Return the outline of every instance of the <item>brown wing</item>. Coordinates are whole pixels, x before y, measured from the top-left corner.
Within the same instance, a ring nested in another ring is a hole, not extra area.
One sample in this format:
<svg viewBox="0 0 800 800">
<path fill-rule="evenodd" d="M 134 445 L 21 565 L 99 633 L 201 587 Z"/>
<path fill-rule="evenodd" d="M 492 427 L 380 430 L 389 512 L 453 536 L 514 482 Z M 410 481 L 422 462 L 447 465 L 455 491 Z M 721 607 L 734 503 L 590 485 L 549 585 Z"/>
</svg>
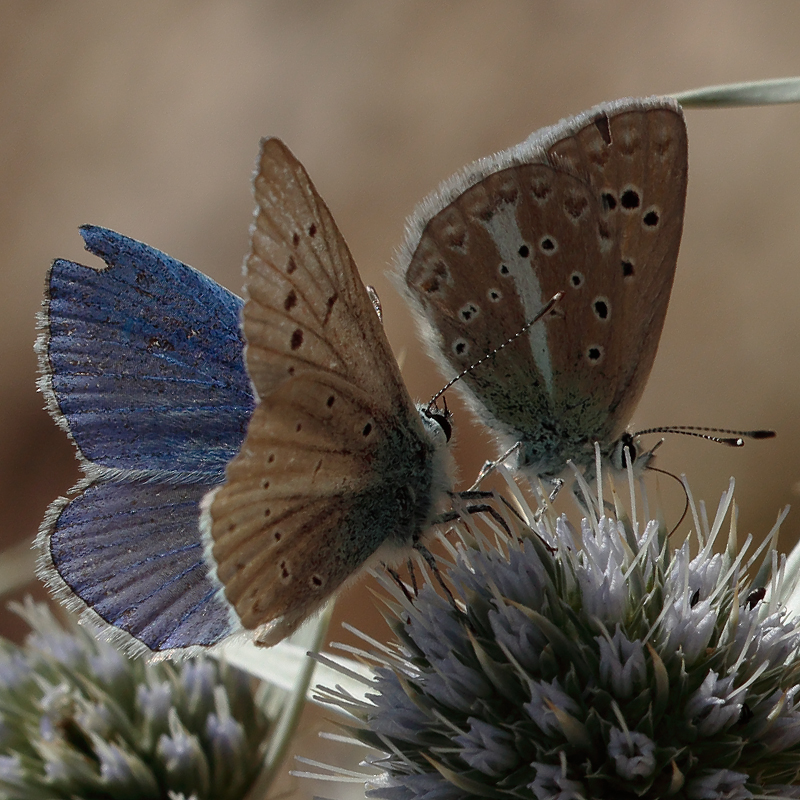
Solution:
<svg viewBox="0 0 800 800">
<path fill-rule="evenodd" d="M 454 372 L 466 368 L 518 332 L 556 291 L 566 292 L 556 312 L 464 379 L 482 416 L 500 432 L 532 439 L 590 437 L 608 442 L 624 428 L 642 391 L 653 362 L 668 303 L 682 227 L 687 167 L 685 127 L 679 109 L 668 101 L 637 108 L 634 100 L 617 112 L 599 112 L 546 129 L 540 138 L 495 161 L 513 165 L 487 174 L 456 196 L 426 224 L 405 274 L 406 285 L 428 325 L 434 344 Z"/>
<path fill-rule="evenodd" d="M 560 141 L 548 150 L 553 163 L 587 181 L 593 197 L 599 200 L 596 238 L 601 258 L 587 264 L 585 286 L 568 291 L 564 306 L 566 327 L 572 328 L 568 320 L 571 313 L 581 320 L 580 337 L 576 336 L 571 356 L 581 358 L 576 375 L 581 396 L 593 396 L 595 408 L 608 410 L 612 417 L 611 436 L 617 436 L 627 424 L 641 396 L 654 361 L 670 297 L 683 226 L 688 170 L 687 137 L 682 115 L 673 107 L 626 111 L 586 125 L 572 137 Z M 605 347 L 597 366 L 586 355 L 597 338 Z M 614 301 L 602 317 L 595 306 L 596 300 L 613 297 Z M 570 370 L 572 363 L 568 354 L 554 360 L 554 368 Z M 593 376 L 596 368 L 602 369 L 600 381 Z"/>
<path fill-rule="evenodd" d="M 410 547 L 428 516 L 432 498 L 432 455 L 420 418 L 407 392 L 377 316 L 342 237 L 302 166 L 279 140 L 264 140 L 254 188 L 258 206 L 246 268 L 246 301 L 243 313 L 247 368 L 259 397 L 241 451 L 226 467 L 226 483 L 211 496 L 204 526 L 211 536 L 213 556 L 228 599 L 246 628 L 256 629 L 259 642 L 273 645 L 296 628 L 388 541 L 393 548 Z"/>
<path fill-rule="evenodd" d="M 367 494 L 387 491 L 382 484 L 393 476 L 376 474 L 389 420 L 375 417 L 368 395 L 336 376 L 303 375 L 283 384 L 255 409 L 243 448 L 227 467 L 225 484 L 216 492 L 211 509 L 214 560 L 227 597 L 247 629 L 283 618 L 274 635 L 277 642 L 317 608 L 375 551 L 391 531 L 360 526 L 352 506 Z"/>
<path fill-rule="evenodd" d="M 284 381 L 307 370 L 322 370 L 373 390 L 377 406 L 413 408 L 384 332 L 357 271 L 348 248 L 326 205 L 302 166 L 279 139 L 263 139 L 254 189 L 258 208 L 251 233 L 251 251 L 246 261 L 246 301 L 243 324 L 247 344 L 246 365 L 259 397 L 265 397 Z"/>
</svg>

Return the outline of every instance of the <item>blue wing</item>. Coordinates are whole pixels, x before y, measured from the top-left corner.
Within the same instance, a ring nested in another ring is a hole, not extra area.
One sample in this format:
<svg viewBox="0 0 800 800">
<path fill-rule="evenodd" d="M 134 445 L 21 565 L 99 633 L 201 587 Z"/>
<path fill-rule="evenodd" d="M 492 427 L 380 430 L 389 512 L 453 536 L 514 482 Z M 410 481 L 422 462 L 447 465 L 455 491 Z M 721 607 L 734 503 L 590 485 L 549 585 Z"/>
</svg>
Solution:
<svg viewBox="0 0 800 800">
<path fill-rule="evenodd" d="M 89 251 L 101 257 L 109 267 L 101 271 L 60 259 L 53 264 L 48 279 L 42 354 L 43 390 L 51 395 L 51 410 L 67 428 L 84 458 L 95 464 L 123 469 L 170 470 L 218 473 L 238 451 L 255 402 L 242 358 L 243 342 L 238 324 L 243 301 L 203 274 L 146 245 L 103 228 L 84 226 L 81 231 Z"/>
<path fill-rule="evenodd" d="M 199 501 L 214 486 L 201 484 L 181 485 L 135 482 L 126 484 L 112 481 L 90 484 L 79 496 L 70 501 L 61 500 L 52 505 L 46 523 L 50 531 L 48 557 L 69 589 L 67 599 L 77 597 L 106 623 L 126 632 L 155 652 L 214 644 L 238 629 L 206 561 L 197 526 Z"/>
<path fill-rule="evenodd" d="M 244 363 L 239 320 L 242 301 L 208 277 L 146 245 L 103 228 L 87 226 L 80 229 L 88 250 L 104 259 L 108 268 L 99 271 L 66 260 L 55 261 L 49 273 L 39 347 L 42 376 L 39 383 L 55 420 L 69 432 L 88 476 L 73 490 L 81 492 L 71 500 L 60 499 L 51 506 L 40 533 L 40 575 L 71 605 L 90 611 L 154 651 L 214 644 L 237 627 L 205 557 L 199 526 L 200 499 L 224 480 L 224 466 L 239 451 L 255 401 Z"/>
</svg>

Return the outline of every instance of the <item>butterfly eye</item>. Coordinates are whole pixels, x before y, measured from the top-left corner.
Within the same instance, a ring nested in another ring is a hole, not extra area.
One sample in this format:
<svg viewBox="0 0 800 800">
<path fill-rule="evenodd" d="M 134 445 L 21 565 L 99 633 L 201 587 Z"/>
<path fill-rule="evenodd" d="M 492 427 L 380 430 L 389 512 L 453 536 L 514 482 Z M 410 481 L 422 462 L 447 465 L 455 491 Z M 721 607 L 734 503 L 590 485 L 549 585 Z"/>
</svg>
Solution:
<svg viewBox="0 0 800 800">
<path fill-rule="evenodd" d="M 616 469 L 626 469 L 629 465 L 634 465 L 638 456 L 638 448 L 634 436 L 629 433 L 624 433 L 617 443 L 612 459 L 612 463 Z"/>
<path fill-rule="evenodd" d="M 450 415 L 446 413 L 444 414 L 430 411 L 426 411 L 426 416 L 430 419 L 435 421 L 440 427 L 444 433 L 446 442 L 451 441 L 452 431 L 452 425 L 449 419 Z"/>
</svg>

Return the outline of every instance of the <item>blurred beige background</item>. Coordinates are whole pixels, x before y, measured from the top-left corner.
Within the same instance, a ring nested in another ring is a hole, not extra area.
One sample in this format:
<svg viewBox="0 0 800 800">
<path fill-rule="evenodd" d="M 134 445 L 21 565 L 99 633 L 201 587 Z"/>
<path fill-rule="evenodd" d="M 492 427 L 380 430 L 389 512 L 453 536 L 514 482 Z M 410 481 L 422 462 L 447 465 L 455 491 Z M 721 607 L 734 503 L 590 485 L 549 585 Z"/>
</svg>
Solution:
<svg viewBox="0 0 800 800">
<path fill-rule="evenodd" d="M 260 136 L 279 134 L 303 161 L 345 234 L 365 281 L 375 285 L 383 301 L 385 325 L 396 352 L 407 351 L 404 371 L 413 395 L 428 398 L 441 380 L 417 344 L 411 318 L 384 275 L 413 205 L 462 164 L 520 141 L 534 129 L 608 99 L 800 73 L 800 5 L 791 0 L 766 3 L 677 1 L 660 3 L 506 0 L 495 2 L 216 2 L 144 0 L 131 5 L 90 0 L 70 2 L 0 2 L 0 514 L 3 545 L 33 536 L 49 501 L 68 489 L 78 476 L 70 445 L 43 410 L 35 389 L 34 322 L 47 266 L 55 256 L 86 260 L 76 226 L 88 222 L 107 226 L 160 248 L 238 291 L 252 205 L 249 180 Z M 684 237 L 670 309 L 652 377 L 633 423 L 639 427 L 673 423 L 778 429 L 779 439 L 734 450 L 672 436 L 658 453 L 661 468 L 688 474 L 694 493 L 714 507 L 731 474 L 736 476 L 741 530 L 764 536 L 781 506 L 796 499 L 800 473 L 800 106 L 689 112 L 690 178 Z M 459 413 L 459 462 L 466 481 L 491 452 L 487 440 Z M 347 610 L 370 605 L 364 584 L 349 595 L 340 613 L 361 626 L 376 625 L 377 614 L 354 617 Z M 783 527 L 782 544 L 788 548 L 800 533 L 800 514 L 795 512 Z M 675 488 L 661 481 L 669 503 L 680 505 Z"/>
</svg>

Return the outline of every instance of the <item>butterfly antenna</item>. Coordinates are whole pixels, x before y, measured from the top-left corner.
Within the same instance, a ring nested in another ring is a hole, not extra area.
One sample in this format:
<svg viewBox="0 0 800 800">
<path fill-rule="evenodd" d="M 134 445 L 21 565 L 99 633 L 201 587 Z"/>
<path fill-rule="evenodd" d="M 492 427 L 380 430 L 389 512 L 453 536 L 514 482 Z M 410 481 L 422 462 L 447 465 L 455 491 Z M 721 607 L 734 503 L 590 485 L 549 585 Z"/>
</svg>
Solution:
<svg viewBox="0 0 800 800">
<path fill-rule="evenodd" d="M 645 468 L 649 471 L 653 471 L 668 476 L 678 482 L 684 494 L 685 499 L 685 503 L 683 511 L 677 523 L 670 531 L 668 535 L 668 539 L 672 535 L 682 523 L 688 512 L 690 503 L 689 500 L 689 496 L 685 484 L 674 474 L 662 469 L 652 466 L 648 466 Z"/>
<path fill-rule="evenodd" d="M 439 398 L 458 381 L 471 372 L 484 362 L 493 357 L 500 351 L 520 337 L 531 327 L 544 316 L 551 311 L 554 306 L 558 303 L 563 296 L 564 292 L 557 292 L 536 315 L 533 319 L 528 322 L 518 331 L 506 341 L 493 350 L 487 353 L 452 379 L 432 397 L 428 405 L 428 411 L 434 409 Z"/>
<path fill-rule="evenodd" d="M 664 426 L 637 431 L 634 436 L 656 433 L 670 433 L 696 437 L 733 447 L 741 447 L 745 445 L 744 438 L 748 438 L 756 440 L 774 438 L 777 432 L 770 430 L 759 430 L 743 431 L 709 427 L 687 426 Z M 728 436 L 719 436 L 715 434 L 728 434 Z"/>
</svg>

